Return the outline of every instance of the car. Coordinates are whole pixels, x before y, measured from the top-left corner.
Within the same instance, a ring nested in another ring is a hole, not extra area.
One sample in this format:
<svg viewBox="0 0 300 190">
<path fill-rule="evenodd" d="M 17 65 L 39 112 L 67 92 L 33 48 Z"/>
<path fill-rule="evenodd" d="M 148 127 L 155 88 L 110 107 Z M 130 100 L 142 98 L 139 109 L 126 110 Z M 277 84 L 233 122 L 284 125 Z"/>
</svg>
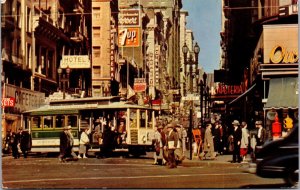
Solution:
<svg viewBox="0 0 300 190">
<path fill-rule="evenodd" d="M 299 174 L 299 157 L 298 126 L 297 124 L 290 132 L 286 137 L 266 143 L 261 148 L 256 151 L 254 161 L 251 166 L 256 166 L 255 174 L 259 176 L 265 178 L 283 178 L 287 184 L 293 186 L 298 185 L 299 177 L 298 172 Z"/>
</svg>

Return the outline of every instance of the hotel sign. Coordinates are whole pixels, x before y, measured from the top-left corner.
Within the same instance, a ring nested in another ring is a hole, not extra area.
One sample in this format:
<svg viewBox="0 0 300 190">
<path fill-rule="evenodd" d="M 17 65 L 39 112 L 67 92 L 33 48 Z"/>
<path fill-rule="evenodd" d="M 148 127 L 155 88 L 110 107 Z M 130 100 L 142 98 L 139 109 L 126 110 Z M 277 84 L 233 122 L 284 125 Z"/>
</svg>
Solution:
<svg viewBox="0 0 300 190">
<path fill-rule="evenodd" d="M 140 25 L 139 20 L 139 10 L 135 10 L 135 9 L 133 10 L 121 10 L 121 11 L 118 17 L 118 25 L 124 27 L 136 27 Z"/>
<path fill-rule="evenodd" d="M 79 69 L 86 68 L 90 68 L 90 61 L 88 55 L 63 55 L 60 63 L 60 67 L 64 69 L 65 68 L 69 67 L 70 68 Z"/>
</svg>

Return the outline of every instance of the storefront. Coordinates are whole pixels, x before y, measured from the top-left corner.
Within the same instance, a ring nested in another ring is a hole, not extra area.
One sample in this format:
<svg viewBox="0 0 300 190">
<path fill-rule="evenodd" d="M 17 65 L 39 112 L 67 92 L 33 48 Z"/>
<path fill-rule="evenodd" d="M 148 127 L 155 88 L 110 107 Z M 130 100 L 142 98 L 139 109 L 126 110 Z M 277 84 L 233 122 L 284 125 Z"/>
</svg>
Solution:
<svg viewBox="0 0 300 190">
<path fill-rule="evenodd" d="M 263 97 L 262 101 L 264 104 L 263 110 L 265 127 L 268 131 L 270 136 L 268 137 L 272 138 L 272 124 L 274 127 L 275 118 L 278 117 L 283 135 L 298 122 L 298 68 L 298 25 L 294 24 L 284 24 L 280 25 L 267 25 L 263 26 L 263 30 L 260 42 L 257 47 L 257 53 L 262 52 L 263 60 L 258 67 L 263 83 Z M 254 64 L 252 64 L 252 70 L 255 71 Z"/>
<path fill-rule="evenodd" d="M 23 126 L 21 120 L 22 122 L 22 117 L 21 113 L 24 111 L 40 107 L 45 101 L 45 94 L 43 93 L 33 91 L 8 84 L 5 84 L 1 87 L 3 87 L 2 108 L 2 137 L 6 136 L 7 131 L 10 131 L 15 132 L 18 128 Z M 5 100 L 11 100 L 11 104 L 7 104 L 6 105 Z"/>
</svg>

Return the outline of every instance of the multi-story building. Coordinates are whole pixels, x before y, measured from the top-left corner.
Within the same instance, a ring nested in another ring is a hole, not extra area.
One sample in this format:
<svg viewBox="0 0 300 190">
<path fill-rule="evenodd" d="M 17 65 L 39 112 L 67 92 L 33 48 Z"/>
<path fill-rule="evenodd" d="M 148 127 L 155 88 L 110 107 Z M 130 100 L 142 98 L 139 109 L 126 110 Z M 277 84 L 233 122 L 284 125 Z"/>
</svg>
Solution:
<svg viewBox="0 0 300 190">
<path fill-rule="evenodd" d="M 233 107 L 238 102 L 243 111 L 239 117 L 249 122 L 249 126 L 253 127 L 255 120 L 259 119 L 264 121 L 265 126 L 271 135 L 272 124 L 276 114 L 284 126 L 284 120 L 291 118 L 293 122 L 298 122 L 298 54 L 298 19 L 298 0 L 278 0 L 274 1 L 250 0 L 241 2 L 224 1 L 223 11 L 226 18 L 225 23 L 225 30 L 221 33 L 224 55 L 226 60 L 224 66 L 237 78 L 226 81 L 234 81 L 243 83 L 246 90 L 243 94 L 229 103 L 229 107 Z"/>
<path fill-rule="evenodd" d="M 15 105 L 12 107 L 6 104 L 1 115 L 3 119 L 2 124 L 4 131 L 9 130 L 16 130 L 17 127 L 22 126 L 21 120 L 21 112 L 40 106 L 44 101 L 46 97 L 58 91 L 61 86 L 61 79 L 58 73 L 58 68 L 62 67 L 63 77 L 67 66 L 72 71 L 68 74 L 70 81 L 62 86 L 66 86 L 74 92 L 76 88 L 87 91 L 89 84 L 89 63 L 88 35 L 87 31 L 89 19 L 84 16 L 86 15 L 85 8 L 89 8 L 89 1 L 84 1 L 80 0 L 76 1 L 64 0 L 65 1 L 51 0 L 46 1 L 36 0 L 27 1 L 23 0 L 12 0 L 1 3 L 2 13 L 2 31 L 1 35 L 2 49 L 2 79 L 3 89 L 2 98 L 14 100 Z M 88 65 L 84 68 L 78 67 L 79 57 L 81 58 L 80 64 Z"/>
<path fill-rule="evenodd" d="M 108 0 L 104 1 L 93 0 L 92 3 L 91 14 L 92 12 L 91 27 L 91 39 L 92 37 L 91 46 L 92 70 L 91 74 L 92 78 L 92 97 L 103 96 L 108 96 L 113 95 L 115 96 L 119 94 L 119 84 L 120 80 L 119 73 L 120 71 L 117 62 L 119 58 L 118 53 L 117 33 L 118 19 L 118 1 L 116 0 L 112 1 Z"/>
<path fill-rule="evenodd" d="M 180 78 L 179 74 L 180 70 L 180 61 L 179 57 L 181 49 L 179 42 L 179 24 L 180 11 L 182 4 L 180 0 L 173 1 L 169 0 L 158 1 L 150 0 L 141 0 L 137 1 L 129 0 L 119 0 L 120 18 L 124 19 L 119 26 L 119 45 L 122 38 L 122 33 L 127 32 L 127 34 L 134 34 L 134 36 L 128 35 L 133 38 L 131 43 L 129 38 L 120 48 L 120 53 L 123 58 L 127 68 L 130 72 L 130 76 L 126 79 L 127 83 L 126 87 L 122 82 L 122 88 L 127 88 L 127 84 L 134 87 L 134 78 L 138 78 L 142 81 L 146 82 L 148 88 L 140 93 L 143 97 L 147 96 L 154 100 L 160 100 L 160 103 L 166 106 L 172 102 L 173 102 L 172 89 L 178 89 L 178 93 L 179 95 L 180 82 Z M 131 14 L 132 18 L 136 15 L 139 15 L 139 22 L 135 24 L 122 22 Z"/>
</svg>

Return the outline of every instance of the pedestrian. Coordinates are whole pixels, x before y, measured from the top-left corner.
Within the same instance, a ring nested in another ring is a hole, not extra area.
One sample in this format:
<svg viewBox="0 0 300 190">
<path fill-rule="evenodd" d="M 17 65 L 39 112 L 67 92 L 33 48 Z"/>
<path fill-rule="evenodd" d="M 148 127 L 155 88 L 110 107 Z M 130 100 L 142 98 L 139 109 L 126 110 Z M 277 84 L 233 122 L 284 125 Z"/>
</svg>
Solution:
<svg viewBox="0 0 300 190">
<path fill-rule="evenodd" d="M 125 143 L 126 137 L 126 126 L 125 121 L 126 120 L 122 119 L 121 118 L 119 126 L 117 127 L 118 137 L 118 143 L 119 145 L 123 143 L 124 141 Z"/>
<path fill-rule="evenodd" d="M 30 150 L 31 146 L 31 142 L 30 135 L 28 131 L 29 130 L 23 130 L 23 128 L 19 128 L 19 134 L 17 135 L 19 135 L 18 139 L 19 137 L 20 148 L 22 152 L 24 158 L 27 158 L 28 152 Z"/>
<path fill-rule="evenodd" d="M 161 134 L 159 130 L 163 129 L 162 128 L 162 126 L 157 126 L 159 127 L 154 127 L 154 137 L 153 141 L 154 151 L 154 165 L 158 165 L 159 164 L 158 161 L 161 157 L 162 159 L 162 139 Z"/>
<path fill-rule="evenodd" d="M 248 152 L 249 140 L 249 132 L 247 128 L 247 123 L 243 121 L 241 124 L 242 130 L 241 128 L 242 133 L 241 144 L 240 151 L 240 155 L 242 159 L 242 162 L 246 162 L 246 156 Z"/>
<path fill-rule="evenodd" d="M 184 156 L 185 154 L 185 153 L 187 150 L 186 146 L 187 140 L 187 131 L 184 126 L 183 128 L 182 126 L 182 149 Z"/>
<path fill-rule="evenodd" d="M 214 148 L 214 149 L 217 155 L 220 154 L 221 150 L 220 152 L 221 140 L 221 132 L 220 128 L 219 121 L 216 121 L 215 123 L 215 127 L 213 131 Z"/>
<path fill-rule="evenodd" d="M 176 130 L 174 125 L 170 123 L 170 124 L 167 125 L 167 135 L 166 133 L 167 141 L 166 146 L 163 148 L 166 149 L 168 152 L 168 162 L 167 164 L 168 168 L 176 168 L 177 166 L 176 167 L 175 152 L 176 147 L 177 149 L 178 139 L 178 135 L 176 131 L 174 130 Z"/>
<path fill-rule="evenodd" d="M 180 124 L 176 124 L 175 127 L 175 129 L 178 135 L 178 141 L 177 148 L 175 150 L 175 156 L 177 164 L 182 163 L 182 162 L 185 158 L 185 154 L 184 156 L 182 145 L 183 143 L 182 134 L 183 136 L 182 132 L 182 128 L 183 128 Z"/>
<path fill-rule="evenodd" d="M 207 125 L 206 123 L 206 128 L 205 132 L 203 145 L 204 147 L 202 152 L 199 157 L 202 161 L 203 157 L 206 159 L 206 157 L 207 153 L 210 157 L 210 159 L 215 159 L 215 157 L 214 144 L 211 128 L 212 128 L 212 126 L 209 122 Z"/>
<path fill-rule="evenodd" d="M 68 137 L 70 140 L 70 146 L 68 151 L 68 155 L 72 158 L 70 159 L 77 161 L 78 159 L 77 155 L 75 154 L 73 150 L 74 142 L 74 137 L 72 133 L 72 128 L 70 125 L 67 127 L 68 129 L 67 131 Z"/>
<path fill-rule="evenodd" d="M 95 126 L 92 134 L 92 143 L 94 143 L 98 145 L 102 144 L 101 143 L 102 137 L 103 139 L 102 135 L 101 126 L 102 125 L 99 118 L 95 121 L 95 125 L 93 126 Z"/>
<path fill-rule="evenodd" d="M 71 126 L 65 126 L 63 129 L 63 130 L 60 135 L 60 150 L 59 161 L 61 162 L 65 162 L 67 157 L 70 156 L 72 156 L 74 160 L 76 160 L 78 159 L 76 155 L 73 151 L 73 146 L 74 142 L 73 135 L 71 133 Z"/>
<path fill-rule="evenodd" d="M 233 131 L 233 156 L 232 163 L 239 162 L 240 164 L 241 160 L 240 153 L 241 140 L 242 136 L 242 132 L 239 126 L 240 124 L 238 120 L 235 120 L 232 122 L 233 128 L 234 126 Z"/>
<path fill-rule="evenodd" d="M 12 141 L 12 146 L 11 144 L 12 148 L 12 155 L 14 158 L 15 159 L 16 159 L 20 158 L 19 147 L 19 140 L 18 135 L 14 132 L 12 132 L 12 137 L 11 135 Z"/>
<path fill-rule="evenodd" d="M 11 130 L 9 130 L 8 129 L 7 134 L 5 138 L 4 152 L 8 154 L 9 154 L 12 148 L 13 140 L 13 135 Z"/>
<path fill-rule="evenodd" d="M 86 127 L 83 132 L 82 132 L 80 136 L 79 149 L 79 153 L 78 158 L 87 158 L 87 156 L 86 155 L 88 150 L 90 146 L 90 142 L 89 135 L 91 132 L 91 128 Z"/>
<path fill-rule="evenodd" d="M 262 146 L 265 142 L 267 138 L 267 134 L 265 129 L 264 129 L 262 125 L 262 121 L 258 120 L 260 121 L 256 121 L 255 123 L 257 130 L 256 145 L 258 146 Z"/>
</svg>

